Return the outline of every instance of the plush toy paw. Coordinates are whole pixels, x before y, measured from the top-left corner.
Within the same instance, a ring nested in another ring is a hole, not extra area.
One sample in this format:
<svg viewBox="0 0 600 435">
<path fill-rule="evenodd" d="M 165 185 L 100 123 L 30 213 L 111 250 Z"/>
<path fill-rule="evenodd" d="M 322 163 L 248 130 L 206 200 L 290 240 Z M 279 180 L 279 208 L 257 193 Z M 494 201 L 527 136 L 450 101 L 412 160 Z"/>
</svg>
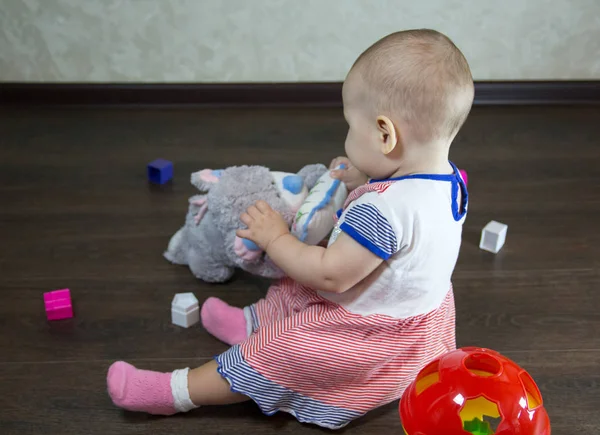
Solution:
<svg viewBox="0 0 600 435">
<path fill-rule="evenodd" d="M 263 251 L 255 244 L 249 240 L 240 238 L 236 235 L 234 243 L 234 251 L 237 256 L 247 261 L 254 261 L 261 257 Z"/>
<path fill-rule="evenodd" d="M 190 208 L 190 212 L 191 212 L 193 216 L 193 220 L 196 226 L 199 224 L 203 217 L 206 213 L 208 209 L 207 199 L 206 195 L 196 195 L 189 199 Z"/>
</svg>

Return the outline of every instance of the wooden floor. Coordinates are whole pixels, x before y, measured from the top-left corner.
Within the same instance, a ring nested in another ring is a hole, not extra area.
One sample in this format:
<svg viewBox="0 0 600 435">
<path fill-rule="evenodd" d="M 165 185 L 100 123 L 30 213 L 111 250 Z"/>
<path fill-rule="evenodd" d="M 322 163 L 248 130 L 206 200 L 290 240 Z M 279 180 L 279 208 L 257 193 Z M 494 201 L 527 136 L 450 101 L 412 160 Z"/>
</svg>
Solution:
<svg viewBox="0 0 600 435">
<path fill-rule="evenodd" d="M 283 434 L 316 433 L 319 429 L 301 424 L 284 414 L 265 418 L 252 403 L 223 408 L 207 408 L 171 418 L 157 418 L 123 412 L 112 405 L 106 392 L 105 374 L 110 363 L 121 358 L 148 369 L 163 370 L 199 365 L 227 348 L 198 326 L 186 330 L 170 324 L 170 302 L 175 292 L 194 292 L 200 301 L 215 295 L 241 306 L 262 297 L 268 283 L 239 273 L 227 285 L 207 285 L 196 280 L 186 268 L 173 266 L 161 257 L 169 238 L 182 225 L 188 197 L 195 192 L 188 180 L 192 171 L 238 164 L 263 164 L 278 170 L 295 171 L 307 163 L 326 162 L 342 152 L 346 128 L 340 110 L 328 109 L 147 109 L 103 109 L 1 109 L 0 119 L 0 434 L 225 434 L 240 433 Z M 476 108 L 452 149 L 452 160 L 469 171 L 471 202 L 455 279 L 458 346 L 475 345 L 496 349 L 526 367 L 539 384 L 553 425 L 553 434 L 600 433 L 600 108 Z M 396 402 L 368 415 L 344 430 L 349 434 L 401 434 Z M 76 315 L 71 321 L 46 322 L 41 293 L 66 286 L 72 290 Z M 478 249 L 481 228 L 492 219 L 509 224 L 506 246 L 497 256 Z M 175 161 L 175 182 L 162 188 L 146 184 L 145 163 L 159 156 Z"/>
</svg>

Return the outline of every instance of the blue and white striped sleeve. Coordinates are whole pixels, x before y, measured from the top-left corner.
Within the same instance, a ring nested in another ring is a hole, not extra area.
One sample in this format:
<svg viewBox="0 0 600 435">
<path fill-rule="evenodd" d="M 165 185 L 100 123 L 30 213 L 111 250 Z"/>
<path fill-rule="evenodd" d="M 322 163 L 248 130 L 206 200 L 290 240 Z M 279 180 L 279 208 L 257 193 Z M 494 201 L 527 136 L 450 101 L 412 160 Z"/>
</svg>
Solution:
<svg viewBox="0 0 600 435">
<path fill-rule="evenodd" d="M 348 209 L 344 216 L 340 229 L 360 244 L 381 258 L 386 260 L 398 251 L 398 240 L 394 229 L 389 221 L 375 204 L 369 203 L 364 203 L 355 205 Z"/>
</svg>

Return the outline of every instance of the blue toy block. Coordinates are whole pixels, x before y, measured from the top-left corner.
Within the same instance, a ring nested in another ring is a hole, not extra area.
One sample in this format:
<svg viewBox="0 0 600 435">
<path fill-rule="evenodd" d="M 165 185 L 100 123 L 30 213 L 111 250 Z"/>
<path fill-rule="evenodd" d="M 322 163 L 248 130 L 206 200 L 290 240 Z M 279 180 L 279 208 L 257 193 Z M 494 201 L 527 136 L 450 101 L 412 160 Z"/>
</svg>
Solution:
<svg viewBox="0 0 600 435">
<path fill-rule="evenodd" d="M 156 159 L 148 164 L 147 168 L 148 178 L 150 182 L 157 184 L 163 184 L 167 182 L 172 179 L 173 175 L 173 165 L 170 161 L 163 159 Z"/>
</svg>

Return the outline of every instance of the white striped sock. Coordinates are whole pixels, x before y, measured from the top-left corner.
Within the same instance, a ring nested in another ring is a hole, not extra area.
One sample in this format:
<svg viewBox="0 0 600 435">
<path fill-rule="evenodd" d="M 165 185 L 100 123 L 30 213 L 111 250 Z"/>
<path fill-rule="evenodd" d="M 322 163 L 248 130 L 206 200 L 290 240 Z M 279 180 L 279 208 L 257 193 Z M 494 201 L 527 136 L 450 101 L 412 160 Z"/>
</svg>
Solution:
<svg viewBox="0 0 600 435">
<path fill-rule="evenodd" d="M 171 388 L 173 396 L 175 409 L 179 412 L 187 412 L 198 407 L 191 401 L 188 388 L 188 377 L 189 367 L 184 369 L 176 370 L 172 373 L 171 380 Z"/>
</svg>

